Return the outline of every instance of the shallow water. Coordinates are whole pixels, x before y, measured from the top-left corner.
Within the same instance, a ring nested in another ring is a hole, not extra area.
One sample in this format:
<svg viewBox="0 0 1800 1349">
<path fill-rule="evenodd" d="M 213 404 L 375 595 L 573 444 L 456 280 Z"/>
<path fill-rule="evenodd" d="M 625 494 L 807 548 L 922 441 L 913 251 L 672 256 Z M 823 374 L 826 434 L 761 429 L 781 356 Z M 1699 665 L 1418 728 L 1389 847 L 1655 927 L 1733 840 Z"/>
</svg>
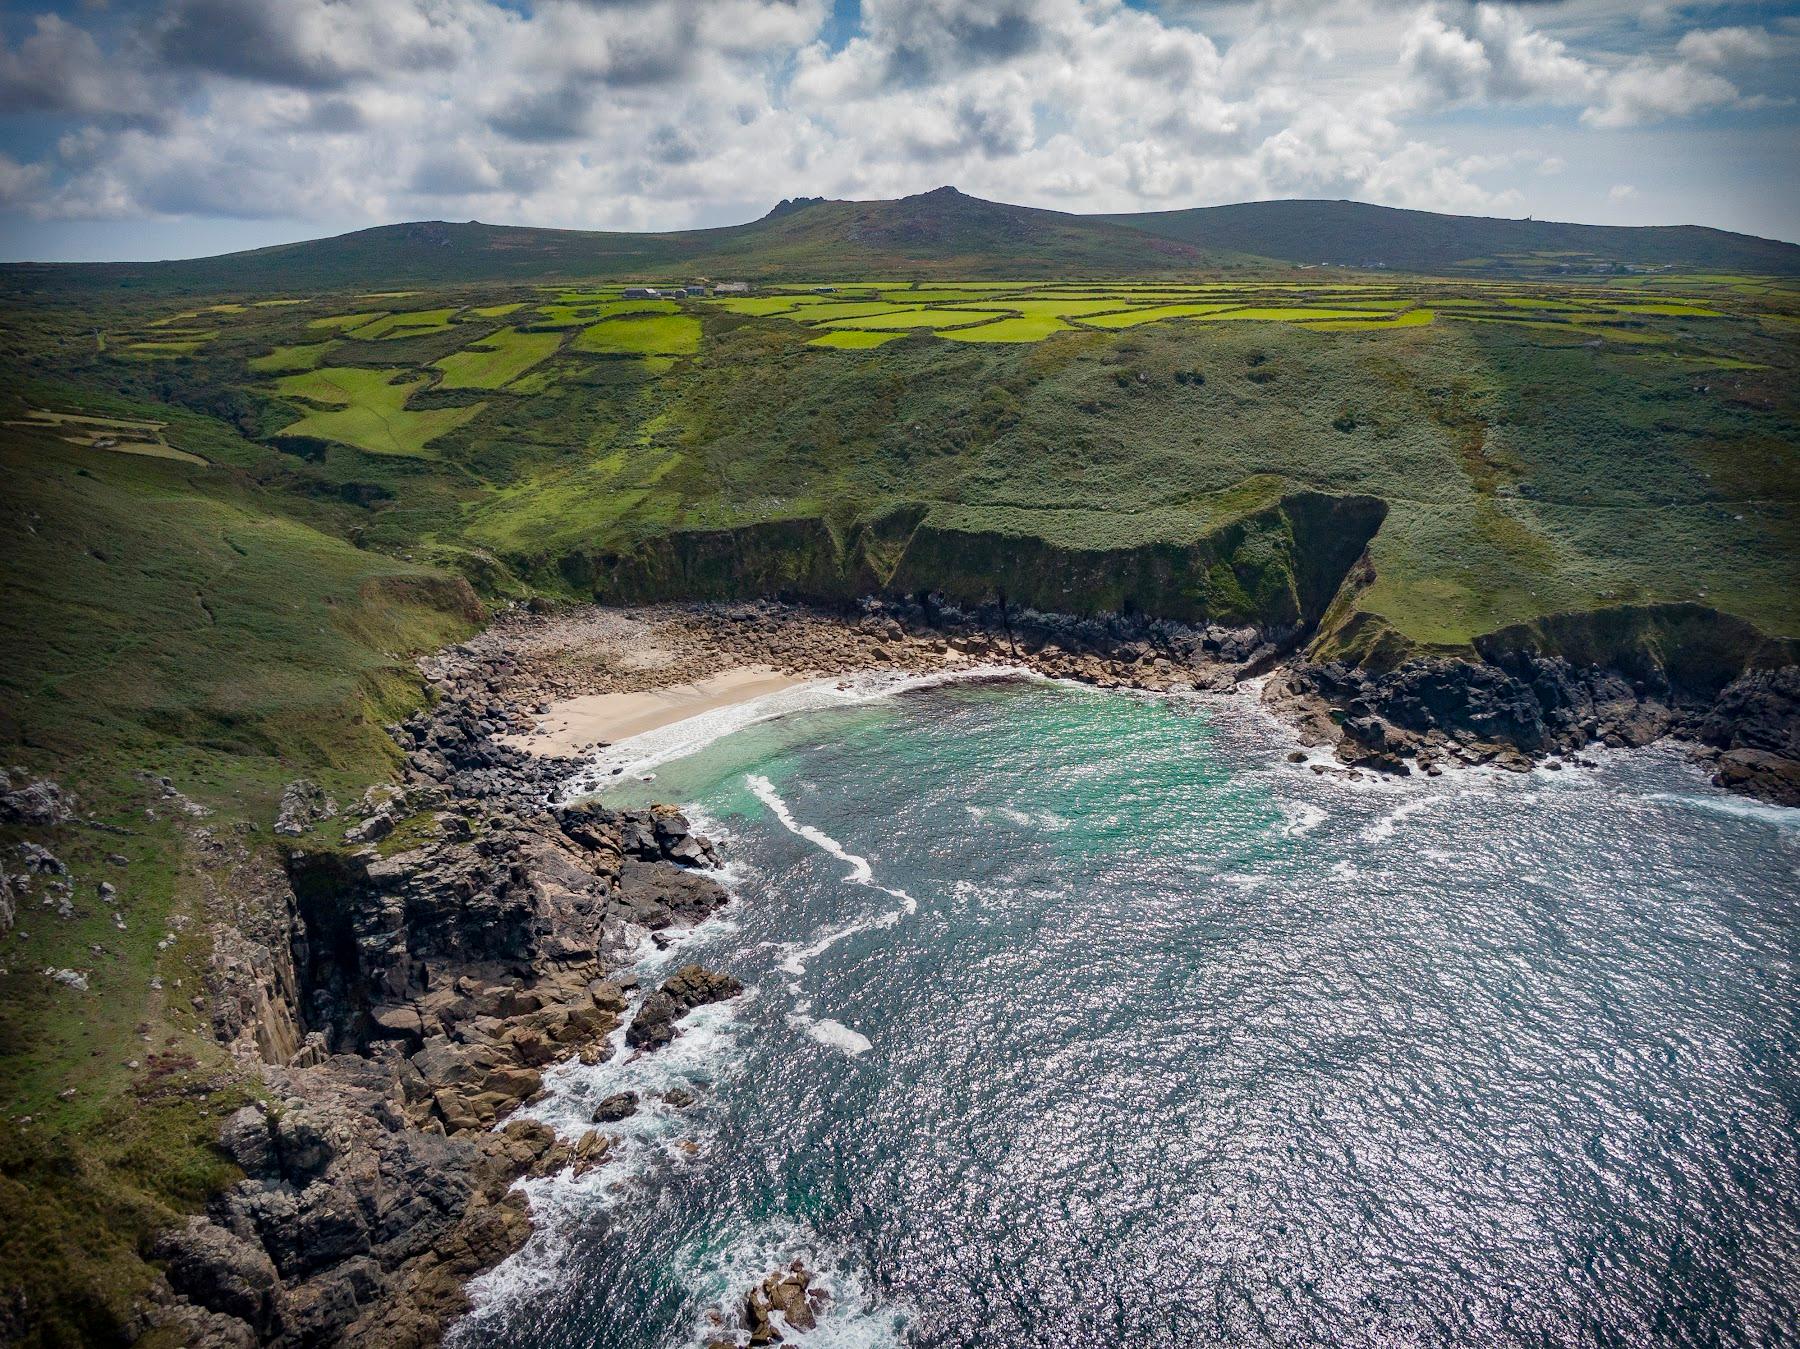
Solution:
<svg viewBox="0 0 1800 1349">
<path fill-rule="evenodd" d="M 689 958 L 736 973 L 753 991 L 690 1017 L 684 1036 L 661 1054 L 552 1073 L 553 1096 L 533 1111 L 578 1137 L 601 1096 L 689 1085 L 702 1099 L 684 1111 L 656 1102 L 623 1125 L 617 1160 L 582 1179 L 531 1182 L 540 1230 L 521 1254 L 479 1282 L 461 1345 L 628 1347 L 703 1344 L 761 1274 L 798 1255 L 821 1270 L 834 1302 L 810 1344 L 1773 1344 L 1800 1336 L 1800 816 L 1716 793 L 1673 749 L 1605 756 L 1600 770 L 1352 784 L 1285 763 L 1287 734 L 1245 699 L 1161 699 L 1010 680 L 947 684 L 880 698 L 833 693 L 710 742 L 688 732 L 625 756 L 618 796 L 686 802 L 727 839 L 736 903 L 672 950 L 646 952 L 646 983 Z"/>
</svg>

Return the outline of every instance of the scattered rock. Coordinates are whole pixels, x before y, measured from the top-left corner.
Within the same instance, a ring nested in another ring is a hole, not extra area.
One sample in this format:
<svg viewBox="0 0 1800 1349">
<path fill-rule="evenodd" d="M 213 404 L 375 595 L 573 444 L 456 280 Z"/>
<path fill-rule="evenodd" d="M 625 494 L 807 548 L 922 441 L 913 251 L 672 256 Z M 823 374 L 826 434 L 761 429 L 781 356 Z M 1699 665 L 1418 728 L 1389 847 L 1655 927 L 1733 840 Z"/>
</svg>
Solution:
<svg viewBox="0 0 1800 1349">
<path fill-rule="evenodd" d="M 69 872 L 67 866 L 46 848 L 36 843 L 27 841 L 19 844 L 17 850 L 28 874 L 43 876 L 66 876 Z"/>
</svg>

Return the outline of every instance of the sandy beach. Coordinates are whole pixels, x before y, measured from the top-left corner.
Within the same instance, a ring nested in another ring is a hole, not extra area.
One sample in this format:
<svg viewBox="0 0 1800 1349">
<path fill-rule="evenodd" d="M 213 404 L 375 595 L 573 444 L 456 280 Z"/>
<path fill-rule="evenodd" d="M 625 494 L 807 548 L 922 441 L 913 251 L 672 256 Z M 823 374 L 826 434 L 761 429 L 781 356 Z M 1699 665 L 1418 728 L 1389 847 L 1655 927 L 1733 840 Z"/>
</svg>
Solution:
<svg viewBox="0 0 1800 1349">
<path fill-rule="evenodd" d="M 552 702 L 533 732 L 503 738 L 504 742 L 531 753 L 561 756 L 573 755 L 599 742 L 614 743 L 717 708 L 760 697 L 803 682 L 802 675 L 781 672 L 766 664 L 733 668 L 686 683 L 648 690 L 581 695 Z"/>
</svg>

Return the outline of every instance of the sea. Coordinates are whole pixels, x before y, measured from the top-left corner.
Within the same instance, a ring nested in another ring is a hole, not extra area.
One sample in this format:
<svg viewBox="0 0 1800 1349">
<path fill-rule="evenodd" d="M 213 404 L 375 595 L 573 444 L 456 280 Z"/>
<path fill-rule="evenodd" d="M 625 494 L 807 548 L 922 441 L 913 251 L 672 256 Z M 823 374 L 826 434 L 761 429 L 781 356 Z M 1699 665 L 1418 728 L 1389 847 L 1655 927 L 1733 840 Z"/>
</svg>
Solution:
<svg viewBox="0 0 1800 1349">
<path fill-rule="evenodd" d="M 739 977 L 748 992 L 691 1014 L 667 1049 L 551 1069 L 532 1115 L 578 1139 L 601 1098 L 634 1090 L 642 1100 L 602 1168 L 526 1182 L 537 1230 L 523 1250 L 475 1283 L 456 1346 L 669 1348 L 743 1339 L 743 1296 L 768 1273 L 799 1259 L 829 1299 L 803 1346 L 1774 1345 L 1800 1340 L 1800 814 L 1717 791 L 1677 746 L 1592 753 L 1594 767 L 1356 779 L 1288 760 L 1297 742 L 1251 695 L 1142 696 L 989 671 L 943 679 L 878 676 L 811 684 L 665 728 L 606 751 L 566 787 L 623 804 L 674 801 L 721 844 L 732 902 L 702 926 L 638 948 L 642 988 L 692 960 Z"/>
</svg>

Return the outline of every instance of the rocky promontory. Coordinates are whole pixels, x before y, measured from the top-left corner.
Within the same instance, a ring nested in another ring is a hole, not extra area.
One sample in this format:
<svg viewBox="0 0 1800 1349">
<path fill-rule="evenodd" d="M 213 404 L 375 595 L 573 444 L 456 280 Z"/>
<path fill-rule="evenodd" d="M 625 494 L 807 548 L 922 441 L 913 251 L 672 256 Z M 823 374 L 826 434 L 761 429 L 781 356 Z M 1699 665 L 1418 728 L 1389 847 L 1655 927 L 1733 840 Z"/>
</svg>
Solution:
<svg viewBox="0 0 1800 1349">
<path fill-rule="evenodd" d="M 494 656 L 458 651 L 428 663 L 435 705 L 390 731 L 407 753 L 403 781 L 372 790 L 339 818 L 310 783 L 289 788 L 280 808 L 286 867 L 260 877 L 260 918 L 220 932 L 208 997 L 216 1034 L 263 1079 L 265 1101 L 238 1110 L 223 1127 L 219 1144 L 244 1176 L 155 1243 L 169 1292 L 152 1316 L 192 1345 L 431 1344 L 467 1305 L 462 1284 L 518 1247 L 530 1230 L 518 1177 L 595 1164 L 607 1146 L 598 1133 L 569 1145 L 540 1123 L 506 1118 L 540 1093 L 544 1069 L 568 1058 L 597 1063 L 611 1055 L 636 981 L 610 978 L 647 934 L 700 921 L 730 898 L 705 872 L 719 861 L 714 846 L 671 807 L 627 811 L 550 800 L 568 766 L 511 751 L 495 738 L 518 724 L 519 710 L 494 693 L 508 665 Z M 634 1024 L 657 1025 L 666 1040 L 686 1009 L 737 991 L 736 982 L 692 967 L 648 997 Z"/>
</svg>

